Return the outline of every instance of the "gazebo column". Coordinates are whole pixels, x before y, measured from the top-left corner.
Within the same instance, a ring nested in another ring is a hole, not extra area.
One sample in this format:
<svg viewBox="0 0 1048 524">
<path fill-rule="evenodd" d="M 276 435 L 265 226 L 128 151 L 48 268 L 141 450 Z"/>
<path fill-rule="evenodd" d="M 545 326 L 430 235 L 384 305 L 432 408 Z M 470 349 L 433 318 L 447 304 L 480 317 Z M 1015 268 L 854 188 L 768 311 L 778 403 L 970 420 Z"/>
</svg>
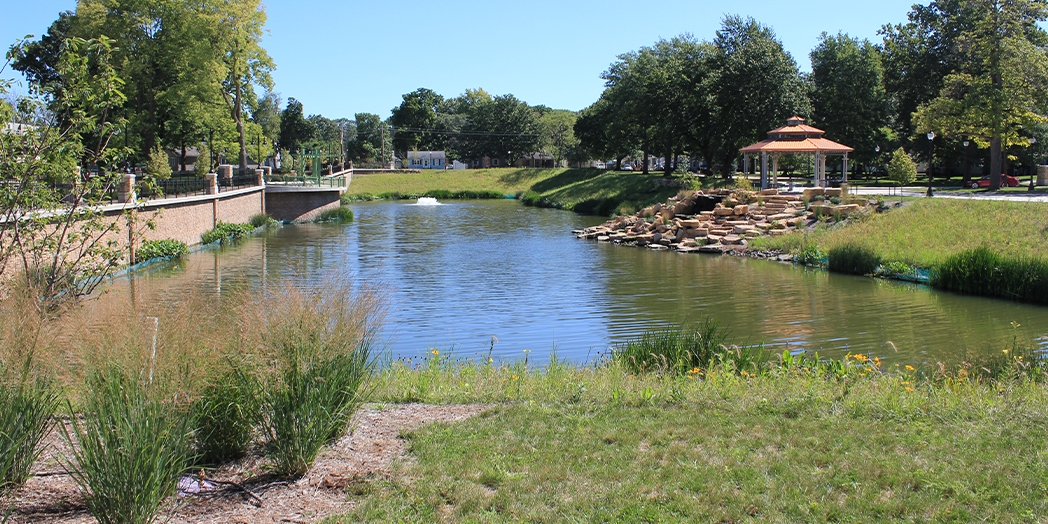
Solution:
<svg viewBox="0 0 1048 524">
<path fill-rule="evenodd" d="M 768 163 L 768 156 L 767 152 L 761 151 L 761 190 L 769 188 Z"/>
<path fill-rule="evenodd" d="M 821 184 L 820 165 L 821 167 L 821 153 L 817 151 L 814 154 L 814 161 L 813 159 L 814 167 L 814 178 L 813 182 L 815 187 L 822 187 Z"/>
<path fill-rule="evenodd" d="M 824 155 L 820 155 L 821 165 L 821 175 L 822 187 L 827 187 L 827 162 L 828 158 Z"/>
<path fill-rule="evenodd" d="M 778 167 L 778 163 L 779 155 L 775 153 L 772 157 L 772 183 L 777 189 L 778 185 L 777 176 L 779 171 Z"/>
<path fill-rule="evenodd" d="M 842 179 L 843 183 L 848 183 L 848 154 L 844 153 L 843 157 L 842 168 Z"/>
<path fill-rule="evenodd" d="M 749 155 L 745 153 L 743 155 L 743 174 L 747 176 L 748 176 L 749 170 Z"/>
</svg>

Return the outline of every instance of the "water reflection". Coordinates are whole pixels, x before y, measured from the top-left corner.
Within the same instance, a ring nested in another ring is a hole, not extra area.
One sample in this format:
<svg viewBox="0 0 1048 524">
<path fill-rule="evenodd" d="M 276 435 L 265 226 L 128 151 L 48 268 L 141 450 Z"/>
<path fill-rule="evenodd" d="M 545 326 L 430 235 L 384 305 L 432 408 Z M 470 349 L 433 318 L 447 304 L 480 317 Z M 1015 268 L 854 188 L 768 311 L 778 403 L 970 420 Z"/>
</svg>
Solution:
<svg viewBox="0 0 1048 524">
<path fill-rule="evenodd" d="M 513 201 L 452 202 L 441 206 L 417 206 L 391 202 L 354 205 L 355 222 L 346 225 L 314 224 L 287 226 L 232 247 L 195 253 L 178 265 L 153 267 L 115 285 L 150 290 L 152 296 L 171 296 L 190 285 L 219 293 L 246 285 L 261 292 L 285 280 L 309 286 L 331 278 L 349 278 L 372 285 L 387 295 L 391 305 L 385 337 L 393 357 L 421 355 L 433 347 L 465 357 L 486 355 L 494 335 L 498 340 L 493 353 L 496 358 L 519 358 L 527 348 L 536 359 L 556 349 L 559 356 L 582 362 L 591 360 L 610 346 L 653 327 L 711 317 L 730 327 L 737 341 L 764 342 L 774 349 L 810 349 L 834 357 L 850 352 L 872 353 L 895 363 L 954 357 L 971 350 L 996 350 L 1009 346 L 1014 334 L 1027 341 L 1048 335 L 1048 308 L 936 292 L 920 286 L 832 274 L 776 263 L 733 258 L 660 252 L 575 240 L 569 231 L 600 221 L 566 212 L 526 208 Z"/>
</svg>

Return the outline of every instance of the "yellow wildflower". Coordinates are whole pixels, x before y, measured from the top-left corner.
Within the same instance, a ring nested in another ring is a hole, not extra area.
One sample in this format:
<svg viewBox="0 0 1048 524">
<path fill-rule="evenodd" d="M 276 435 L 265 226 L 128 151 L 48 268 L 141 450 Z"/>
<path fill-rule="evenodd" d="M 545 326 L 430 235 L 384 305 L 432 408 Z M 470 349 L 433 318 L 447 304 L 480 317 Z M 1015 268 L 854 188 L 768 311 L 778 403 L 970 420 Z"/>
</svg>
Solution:
<svg viewBox="0 0 1048 524">
<path fill-rule="evenodd" d="M 432 349 L 431 352 L 431 354 L 435 356 L 439 355 L 439 350 L 435 349 Z"/>
<path fill-rule="evenodd" d="M 914 371 L 915 369 L 914 367 L 910 365 L 906 365 L 905 368 L 908 371 Z"/>
<path fill-rule="evenodd" d="M 913 392 L 914 390 L 914 388 L 910 387 L 906 387 L 906 390 L 909 392 Z"/>
</svg>

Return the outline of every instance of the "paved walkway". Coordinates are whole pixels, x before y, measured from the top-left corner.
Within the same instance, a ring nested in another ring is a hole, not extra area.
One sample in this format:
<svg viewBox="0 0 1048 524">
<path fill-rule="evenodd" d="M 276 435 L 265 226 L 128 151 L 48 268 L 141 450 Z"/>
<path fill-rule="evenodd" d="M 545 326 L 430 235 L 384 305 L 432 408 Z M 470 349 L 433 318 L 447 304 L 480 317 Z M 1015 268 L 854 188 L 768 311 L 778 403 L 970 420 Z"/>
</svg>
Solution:
<svg viewBox="0 0 1048 524">
<path fill-rule="evenodd" d="M 998 200 L 1024 202 L 1048 202 L 1048 194 L 1042 193 L 1033 193 L 971 192 L 957 193 L 950 191 L 939 191 L 940 188 L 935 188 L 934 197 L 939 198 L 965 199 L 976 200 Z M 901 196 L 918 197 L 926 195 L 927 187 L 920 187 L 916 186 L 899 188 L 895 187 L 861 187 L 851 186 L 848 191 L 858 195 Z M 962 189 L 959 187 L 946 189 Z"/>
</svg>

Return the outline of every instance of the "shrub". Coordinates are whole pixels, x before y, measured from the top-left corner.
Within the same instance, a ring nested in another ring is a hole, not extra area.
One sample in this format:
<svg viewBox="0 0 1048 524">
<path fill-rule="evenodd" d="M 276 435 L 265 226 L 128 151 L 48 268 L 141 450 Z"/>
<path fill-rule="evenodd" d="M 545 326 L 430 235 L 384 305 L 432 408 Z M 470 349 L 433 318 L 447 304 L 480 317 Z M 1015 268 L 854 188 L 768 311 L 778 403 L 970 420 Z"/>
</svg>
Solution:
<svg viewBox="0 0 1048 524">
<path fill-rule="evenodd" d="M 795 258 L 798 263 L 809 266 L 821 266 L 822 262 L 823 254 L 816 244 L 804 244 L 799 250 Z"/>
<path fill-rule="evenodd" d="M 828 259 L 828 267 L 829 271 L 858 275 L 867 275 L 875 272 L 880 263 L 880 256 L 871 249 L 864 246 L 849 244 L 845 244 L 831 249 L 827 255 Z"/>
<path fill-rule="evenodd" d="M 340 207 L 327 209 L 321 212 L 317 217 L 316 221 L 336 221 L 345 222 L 352 221 L 354 217 L 352 210 L 346 207 Z"/>
<path fill-rule="evenodd" d="M 275 226 L 279 224 L 272 216 L 266 213 L 260 213 L 254 215 L 250 218 L 248 223 L 254 228 L 267 227 Z"/>
<path fill-rule="evenodd" d="M 0 383 L 0 497 L 22 486 L 30 476 L 30 469 L 41 453 L 39 443 L 52 430 L 54 423 L 54 416 L 58 403 L 58 394 L 48 381 L 31 378 L 24 371 L 16 381 Z M 0 365 L 0 373 L 8 372 Z"/>
<path fill-rule="evenodd" d="M 364 398 L 373 367 L 373 313 L 367 297 L 329 289 L 322 293 L 286 292 L 267 314 L 263 336 L 264 345 L 274 366 L 263 386 L 261 426 L 265 452 L 275 474 L 300 477 L 307 470 L 323 445 L 341 436 L 353 414 Z"/>
<path fill-rule="evenodd" d="M 156 180 L 165 180 L 171 178 L 172 170 L 169 163 L 168 155 L 162 149 L 160 145 L 156 145 L 149 153 L 144 167 L 145 173 L 152 178 Z"/>
<path fill-rule="evenodd" d="M 541 194 L 533 190 L 529 190 L 522 193 L 518 198 L 524 205 L 531 206 L 537 206 L 541 198 Z"/>
<path fill-rule="evenodd" d="M 829 198 L 829 200 L 832 204 L 837 205 L 841 204 L 842 201 L 840 197 L 839 197 L 834 196 Z"/>
<path fill-rule="evenodd" d="M 254 425 L 259 421 L 261 388 L 256 377 L 245 371 L 239 366 L 234 366 L 219 375 L 205 387 L 201 395 L 194 404 L 193 411 L 197 460 L 200 465 L 212 466 L 219 465 L 244 456 L 252 440 Z"/>
<path fill-rule="evenodd" d="M 206 174 L 211 173 L 213 168 L 211 161 L 211 153 L 206 144 L 200 144 L 198 147 L 198 159 L 194 168 L 196 176 L 202 177 Z"/>
<path fill-rule="evenodd" d="M 881 274 L 888 275 L 914 275 L 917 269 L 913 266 L 904 262 L 896 261 L 889 262 L 883 263 L 879 271 Z"/>
<path fill-rule="evenodd" d="M 731 351 L 725 346 L 728 333 L 714 320 L 708 318 L 695 328 L 681 327 L 675 329 L 653 330 L 647 332 L 639 338 L 630 340 L 611 349 L 611 359 L 633 372 L 659 372 L 668 374 L 683 375 L 695 368 L 707 369 L 716 362 L 719 357 Z"/>
<path fill-rule="evenodd" d="M 744 177 L 736 177 L 734 180 L 734 188 L 740 190 L 749 191 L 753 191 L 753 186 L 751 182 L 748 178 Z"/>
<path fill-rule="evenodd" d="M 184 256 L 188 254 L 188 249 L 185 243 L 177 240 L 168 239 L 162 240 L 154 240 L 144 241 L 140 247 L 135 252 L 136 257 L 135 263 L 157 258 L 170 257 L 175 258 Z"/>
<path fill-rule="evenodd" d="M 254 228 L 249 224 L 233 224 L 220 221 L 214 228 L 202 234 L 201 239 L 203 244 L 208 244 L 216 242 L 226 242 L 243 238 L 252 232 Z"/>
<path fill-rule="evenodd" d="M 887 168 L 889 178 L 901 186 L 913 183 L 917 176 L 917 166 L 910 156 L 900 146 L 893 154 Z"/>
<path fill-rule="evenodd" d="M 1042 259 L 1029 257 L 1007 257 L 985 247 L 981 247 L 951 256 L 937 267 L 932 279 L 932 285 L 937 288 L 969 294 L 996 297 L 1048 305 L 1048 261 Z"/>
<path fill-rule="evenodd" d="M 67 465 L 72 477 L 85 493 L 85 502 L 92 515 L 102 523 L 148 523 L 154 519 L 164 499 L 174 494 L 180 476 L 190 464 L 190 445 L 192 438 L 188 415 L 185 411 L 162 400 L 163 396 L 138 373 L 112 363 L 90 376 L 83 398 L 83 420 L 72 419 L 72 433 L 66 432 L 65 437 L 72 449 L 72 458 Z"/>
</svg>

